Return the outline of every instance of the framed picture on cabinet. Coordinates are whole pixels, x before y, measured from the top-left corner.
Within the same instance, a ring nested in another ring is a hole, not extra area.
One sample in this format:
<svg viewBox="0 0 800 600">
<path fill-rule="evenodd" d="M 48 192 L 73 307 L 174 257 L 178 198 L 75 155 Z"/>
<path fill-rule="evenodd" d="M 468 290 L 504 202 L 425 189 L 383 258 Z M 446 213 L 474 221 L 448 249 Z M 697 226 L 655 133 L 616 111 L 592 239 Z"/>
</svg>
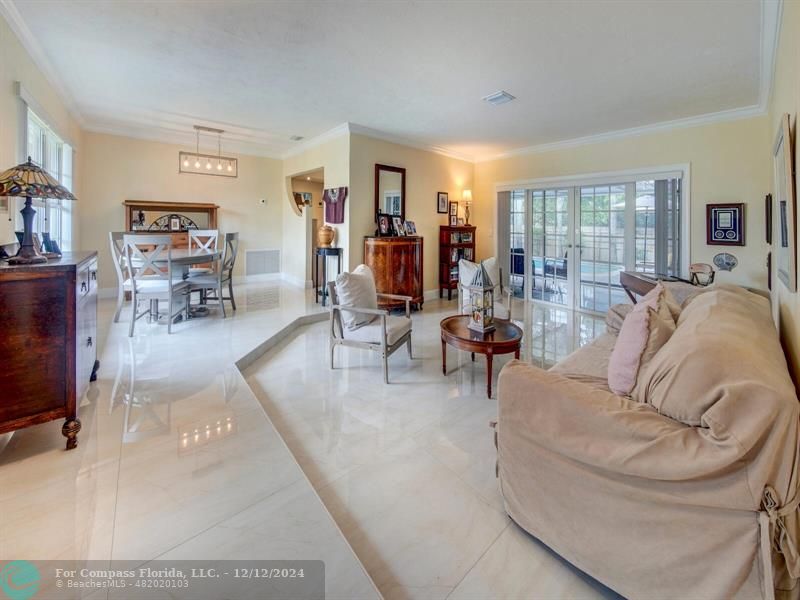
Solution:
<svg viewBox="0 0 800 600">
<path fill-rule="evenodd" d="M 458 218 L 454 215 L 451 214 L 449 218 L 450 226 L 452 227 L 456 227 L 458 224 Z"/>
<path fill-rule="evenodd" d="M 378 232 L 379 236 L 387 236 L 391 235 L 391 215 L 383 213 L 379 213 L 377 218 L 378 226 Z"/>
<path fill-rule="evenodd" d="M 447 214 L 448 210 L 448 192 L 437 192 L 437 213 L 443 214 Z"/>
<path fill-rule="evenodd" d="M 399 216 L 393 216 L 392 220 L 393 222 L 393 228 L 396 236 L 406 236 L 406 233 L 402 218 Z"/>
<path fill-rule="evenodd" d="M 449 214 L 452 216 L 457 216 L 458 212 L 458 203 L 456 202 L 449 202 Z"/>
</svg>

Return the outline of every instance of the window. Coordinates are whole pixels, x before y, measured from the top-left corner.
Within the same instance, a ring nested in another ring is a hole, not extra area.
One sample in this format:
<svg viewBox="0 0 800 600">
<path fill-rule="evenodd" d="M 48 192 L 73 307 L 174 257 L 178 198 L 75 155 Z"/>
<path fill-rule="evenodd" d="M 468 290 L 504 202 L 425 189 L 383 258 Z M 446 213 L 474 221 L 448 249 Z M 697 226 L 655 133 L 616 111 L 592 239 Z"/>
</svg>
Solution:
<svg viewBox="0 0 800 600">
<path fill-rule="evenodd" d="M 73 185 L 73 171 L 72 148 L 53 132 L 44 121 L 28 107 L 27 112 L 27 144 L 26 155 L 43 168 L 62 185 L 72 192 Z M 71 250 L 72 206 L 68 201 L 34 199 L 33 203 L 37 212 L 33 229 L 41 238 L 43 233 L 49 233 L 50 238 L 57 242 L 62 250 Z"/>
</svg>

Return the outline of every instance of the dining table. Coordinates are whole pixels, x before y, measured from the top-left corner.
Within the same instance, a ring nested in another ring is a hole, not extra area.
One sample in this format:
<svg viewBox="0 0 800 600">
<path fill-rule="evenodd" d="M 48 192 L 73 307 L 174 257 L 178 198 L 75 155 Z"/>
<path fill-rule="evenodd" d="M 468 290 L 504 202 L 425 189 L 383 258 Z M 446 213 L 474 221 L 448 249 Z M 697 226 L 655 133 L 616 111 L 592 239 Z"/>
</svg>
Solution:
<svg viewBox="0 0 800 600">
<path fill-rule="evenodd" d="M 183 279 L 188 279 L 190 268 L 195 265 L 202 265 L 216 263 L 222 256 L 222 250 L 216 249 L 195 248 L 191 249 L 187 248 L 172 248 L 170 253 L 162 252 L 157 256 L 150 260 L 160 267 L 166 267 L 167 263 L 171 260 L 173 267 L 178 266 L 181 270 Z M 208 315 L 208 309 L 204 306 L 197 306 L 189 310 L 189 318 L 193 318 L 204 317 Z M 153 299 L 151 302 L 150 320 L 157 319 L 158 311 L 157 304 L 159 300 Z"/>
</svg>

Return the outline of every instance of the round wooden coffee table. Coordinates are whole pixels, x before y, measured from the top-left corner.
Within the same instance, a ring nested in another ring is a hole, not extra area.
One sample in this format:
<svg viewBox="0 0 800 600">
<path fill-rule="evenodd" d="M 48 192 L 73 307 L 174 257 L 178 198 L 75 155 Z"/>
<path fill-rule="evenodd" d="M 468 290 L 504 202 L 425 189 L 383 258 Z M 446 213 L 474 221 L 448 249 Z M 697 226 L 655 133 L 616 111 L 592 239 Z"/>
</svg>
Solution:
<svg viewBox="0 0 800 600">
<path fill-rule="evenodd" d="M 444 319 L 440 322 L 442 350 L 442 372 L 446 376 L 446 349 L 447 343 L 457 349 L 471 352 L 473 362 L 475 358 L 475 353 L 484 354 L 487 358 L 487 396 L 491 399 L 492 391 L 492 365 L 493 355 L 513 353 L 518 360 L 520 353 L 520 348 L 523 332 L 521 328 L 509 321 L 494 319 L 495 330 L 485 334 L 472 330 L 468 326 L 470 315 L 456 315 Z"/>
</svg>

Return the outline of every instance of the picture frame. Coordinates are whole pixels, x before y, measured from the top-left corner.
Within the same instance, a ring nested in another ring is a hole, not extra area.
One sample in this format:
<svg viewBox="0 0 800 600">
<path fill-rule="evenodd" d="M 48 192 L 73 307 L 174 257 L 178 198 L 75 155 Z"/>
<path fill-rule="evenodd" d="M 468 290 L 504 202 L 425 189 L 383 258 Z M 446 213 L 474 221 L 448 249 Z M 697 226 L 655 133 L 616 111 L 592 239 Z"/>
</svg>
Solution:
<svg viewBox="0 0 800 600">
<path fill-rule="evenodd" d="M 767 244 L 772 244 L 772 229 L 773 225 L 772 221 L 773 217 L 772 202 L 772 194 L 767 194 L 765 197 L 765 239 Z"/>
<path fill-rule="evenodd" d="M 453 216 L 457 216 L 458 212 L 458 203 L 453 201 L 449 202 L 449 215 Z"/>
<path fill-rule="evenodd" d="M 457 218 L 457 225 L 460 226 L 464 226 L 465 220 L 464 222 L 464 218 Z"/>
<path fill-rule="evenodd" d="M 406 234 L 410 236 L 414 236 L 417 234 L 416 229 L 415 223 L 412 221 L 408 221 L 408 219 L 405 223 Z"/>
<path fill-rule="evenodd" d="M 402 218 L 403 217 L 397 216 L 392 217 L 393 228 L 396 236 L 406 236 L 406 233 Z"/>
<path fill-rule="evenodd" d="M 448 210 L 448 192 L 437 192 L 437 213 L 442 214 L 447 214 Z"/>
<path fill-rule="evenodd" d="M 458 226 L 458 218 L 455 216 L 451 214 L 449 218 L 449 222 L 451 227 L 455 227 Z"/>
<path fill-rule="evenodd" d="M 741 203 L 719 203 L 706 205 L 707 245 L 745 246 L 745 205 Z"/>
<path fill-rule="evenodd" d="M 180 231 L 181 228 L 180 219 L 179 217 L 171 217 L 170 220 L 170 231 Z"/>
<path fill-rule="evenodd" d="M 384 213 L 378 213 L 377 217 L 378 231 L 378 236 L 387 236 L 391 235 L 391 215 Z"/>
<path fill-rule="evenodd" d="M 779 237 L 772 257 L 777 277 L 791 292 L 795 292 L 797 288 L 796 273 L 796 258 L 795 254 L 796 236 L 795 224 L 796 216 L 795 192 L 793 172 L 794 159 L 793 154 L 793 144 L 789 121 L 789 114 L 785 113 L 781 117 L 773 148 L 773 161 L 774 191 L 776 207 L 778 214 Z"/>
</svg>

